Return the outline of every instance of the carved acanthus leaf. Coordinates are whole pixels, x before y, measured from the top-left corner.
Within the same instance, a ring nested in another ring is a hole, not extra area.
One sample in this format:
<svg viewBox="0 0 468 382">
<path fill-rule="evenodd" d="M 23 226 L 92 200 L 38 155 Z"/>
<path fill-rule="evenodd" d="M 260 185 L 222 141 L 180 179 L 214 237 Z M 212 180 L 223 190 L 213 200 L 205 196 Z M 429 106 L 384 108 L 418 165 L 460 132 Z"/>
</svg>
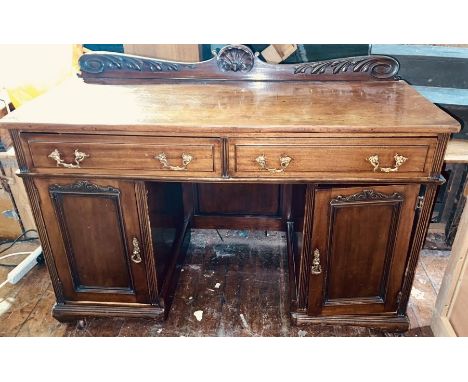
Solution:
<svg viewBox="0 0 468 382">
<path fill-rule="evenodd" d="M 327 73 L 337 75 L 337 74 L 350 71 L 355 72 L 367 72 L 372 76 L 379 79 L 389 79 L 395 77 L 399 69 L 399 63 L 394 58 L 381 56 L 360 56 L 362 57 L 357 57 L 306 63 L 295 66 L 294 70 L 294 74 L 305 74 L 318 75 Z"/>
<path fill-rule="evenodd" d="M 172 72 L 180 70 L 180 64 L 171 62 L 167 62 L 158 60 L 114 53 L 100 53 L 86 54 L 81 56 L 79 62 L 81 71 L 96 74 L 111 71 L 121 71 L 126 72 L 130 71 L 141 72 Z M 185 65 L 183 66 L 189 68 L 191 65 Z"/>
<path fill-rule="evenodd" d="M 80 57 L 79 61 L 81 72 L 80 76 L 88 82 L 97 81 L 101 78 L 107 83 L 128 83 L 132 81 L 160 79 L 217 80 L 234 79 L 260 81 L 280 80 L 307 81 L 326 81 L 393 80 L 398 79 L 397 74 L 399 67 L 398 61 L 391 57 L 383 56 L 363 56 L 297 64 L 271 64 L 258 59 L 259 53 L 254 53 L 249 47 L 242 45 L 227 45 L 217 52 L 213 51 L 214 57 L 205 61 L 194 63 L 175 62 L 159 59 L 129 55 L 111 52 L 93 52 L 87 53 Z"/>
</svg>

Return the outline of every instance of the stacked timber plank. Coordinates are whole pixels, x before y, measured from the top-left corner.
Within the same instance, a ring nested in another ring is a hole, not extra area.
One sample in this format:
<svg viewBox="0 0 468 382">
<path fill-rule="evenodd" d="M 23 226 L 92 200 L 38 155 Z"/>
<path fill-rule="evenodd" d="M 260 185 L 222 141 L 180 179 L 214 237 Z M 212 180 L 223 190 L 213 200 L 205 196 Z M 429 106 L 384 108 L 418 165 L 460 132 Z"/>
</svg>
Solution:
<svg viewBox="0 0 468 382">
<path fill-rule="evenodd" d="M 468 154 L 468 45 L 457 46 L 411 45 L 371 45 L 371 54 L 389 55 L 396 58 L 400 64 L 399 75 L 405 80 L 415 87 L 417 91 L 460 121 L 462 128 L 460 132 L 453 135 L 449 143 L 445 160 L 445 175 L 448 179 L 446 185 L 440 189 L 432 222 L 442 225 L 447 244 L 451 245 L 454 239 L 463 206 L 463 190 L 467 180 L 468 168 L 466 164 L 466 158 Z"/>
</svg>

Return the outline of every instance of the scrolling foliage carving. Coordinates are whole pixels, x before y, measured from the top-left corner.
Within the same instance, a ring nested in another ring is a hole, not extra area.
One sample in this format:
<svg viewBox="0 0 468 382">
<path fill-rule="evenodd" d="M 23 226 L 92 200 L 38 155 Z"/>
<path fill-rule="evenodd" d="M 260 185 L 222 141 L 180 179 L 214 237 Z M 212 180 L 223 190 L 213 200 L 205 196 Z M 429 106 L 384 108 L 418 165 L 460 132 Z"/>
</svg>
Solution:
<svg viewBox="0 0 468 382">
<path fill-rule="evenodd" d="M 399 69 L 399 65 L 397 61 L 391 57 L 375 56 L 361 56 L 363 57 L 358 57 L 325 61 L 301 64 L 296 66 L 294 70 L 294 74 L 302 73 L 307 74 L 323 74 L 329 72 L 336 75 L 350 71 L 355 72 L 364 72 L 369 73 L 369 75 L 378 79 L 386 79 L 395 77 Z"/>
<path fill-rule="evenodd" d="M 375 191 L 371 189 L 368 189 L 361 192 L 346 196 L 342 196 L 340 195 L 335 198 L 331 200 L 330 204 L 347 203 L 360 202 L 382 200 L 403 200 L 403 196 L 396 192 L 392 194 L 386 194 Z"/>
<path fill-rule="evenodd" d="M 116 188 L 109 186 L 100 186 L 84 180 L 80 180 L 75 183 L 71 184 L 62 185 L 58 184 L 54 184 L 49 186 L 49 190 L 51 193 L 58 192 L 64 193 L 68 192 L 73 193 L 92 193 L 96 194 L 101 193 L 110 194 L 108 193 L 115 194 L 120 194 L 120 190 Z"/>
<path fill-rule="evenodd" d="M 396 80 L 400 64 L 394 58 L 385 56 L 366 56 L 337 59 L 299 64 L 270 64 L 258 59 L 259 55 L 246 46 L 242 45 L 230 45 L 223 47 L 219 52 L 213 51 L 214 57 L 206 61 L 195 63 L 176 62 L 109 52 L 93 52 L 81 56 L 79 61 L 82 77 L 89 82 L 95 79 L 114 79 L 114 84 L 119 79 L 123 82 L 130 80 L 185 79 L 206 79 L 264 81 L 297 81 L 372 80 Z"/>
</svg>

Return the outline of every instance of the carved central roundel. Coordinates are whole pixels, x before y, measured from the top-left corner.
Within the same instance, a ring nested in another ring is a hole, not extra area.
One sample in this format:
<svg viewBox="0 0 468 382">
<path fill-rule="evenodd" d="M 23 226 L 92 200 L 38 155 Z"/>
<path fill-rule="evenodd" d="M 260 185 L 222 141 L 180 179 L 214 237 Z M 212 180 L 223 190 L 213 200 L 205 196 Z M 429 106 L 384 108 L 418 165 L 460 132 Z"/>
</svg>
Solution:
<svg viewBox="0 0 468 382">
<path fill-rule="evenodd" d="M 254 55 L 252 51 L 248 48 L 242 45 L 231 45 L 225 47 L 220 50 L 217 56 L 217 64 L 220 70 L 224 72 L 230 72 L 228 71 L 246 73 L 250 71 L 254 64 Z"/>
</svg>

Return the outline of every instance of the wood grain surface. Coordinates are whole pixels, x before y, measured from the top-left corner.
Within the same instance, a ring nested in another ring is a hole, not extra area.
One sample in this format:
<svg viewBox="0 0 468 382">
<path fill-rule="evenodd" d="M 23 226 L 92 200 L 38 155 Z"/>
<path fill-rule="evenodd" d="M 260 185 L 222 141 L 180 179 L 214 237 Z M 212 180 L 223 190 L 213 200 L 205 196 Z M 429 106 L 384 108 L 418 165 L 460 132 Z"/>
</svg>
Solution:
<svg viewBox="0 0 468 382">
<path fill-rule="evenodd" d="M 0 127 L 29 129 L 94 131 L 98 130 L 155 131 L 167 131 L 173 134 L 183 127 L 196 131 L 250 132 L 280 131 L 284 134 L 295 132 L 380 132 L 386 133 L 407 132 L 457 132 L 460 127 L 459 123 L 420 95 L 410 86 L 404 82 L 258 82 L 202 81 L 190 83 L 164 82 L 147 85 L 114 85 L 86 84 L 75 77 L 0 120 Z"/>
<path fill-rule="evenodd" d="M 229 153 L 230 174 L 235 177 L 270 177 L 303 178 L 318 177 L 333 178 L 337 176 L 360 178 L 372 178 L 377 176 L 389 179 L 424 177 L 430 174 L 437 140 L 433 138 L 393 138 L 389 139 L 369 138 L 307 138 L 297 139 L 284 137 L 273 139 L 266 138 L 262 139 L 229 139 L 230 148 Z M 395 164 L 394 157 L 397 153 L 410 159 L 401 166 L 396 172 L 382 173 L 380 169 L 376 172 L 367 159 L 373 155 L 378 155 L 381 167 L 393 168 Z M 287 155 L 292 159 L 282 173 L 275 173 L 263 170 L 255 160 L 259 155 L 264 155 L 269 168 L 280 169 L 280 157 Z"/>
<path fill-rule="evenodd" d="M 385 80 L 369 80 L 369 75 L 383 74 L 359 65 L 382 57 L 353 61 L 354 69 L 347 72 L 351 60 L 339 63 L 348 75 L 335 77 L 330 61 L 325 66 L 325 77 L 309 72 L 312 68 L 308 63 L 291 82 L 280 76 L 273 81 L 251 78 L 257 71 L 248 72 L 248 52 L 243 62 L 228 62 L 229 50 L 208 64 L 230 73 L 212 77 L 224 81 L 199 78 L 177 80 L 179 64 L 145 61 L 129 57 L 90 56 L 82 62 L 91 77 L 103 70 L 117 79 L 130 71 L 134 79 L 150 69 L 171 74 L 164 80 L 128 85 L 88 84 L 73 78 L 1 120 L 0 127 L 9 128 L 17 152 L 20 171 L 27 185 L 58 303 L 52 312 L 59 319 L 94 317 L 151 317 L 159 319 L 172 308 L 173 319 L 167 327 L 169 333 L 204 335 L 268 335 L 286 332 L 291 322 L 359 325 L 398 330 L 408 329 L 406 307 L 418 258 L 430 216 L 449 134 L 460 129 L 459 123 L 416 92 L 408 83 L 394 80 L 392 66 Z M 269 229 L 287 232 L 287 257 L 270 256 L 277 251 L 276 244 L 261 249 L 258 242 L 230 245 L 193 243 L 190 265 L 197 272 L 179 285 L 183 299 L 172 298 L 190 236 L 191 227 Z M 314 248 L 324 246 L 321 278 L 307 290 L 312 272 Z M 278 167 L 278 156 L 290 155 L 291 165 L 273 173 L 259 168 L 259 154 L 268 157 L 268 167 Z M 230 286 L 220 299 L 209 277 L 218 272 Z M 193 314 L 202 309 L 198 295 L 214 306 L 213 312 L 205 311 L 204 329 Z M 64 168 L 59 161 L 72 162 L 75 149 L 88 154 L 77 166 Z M 115 333 L 124 321 L 108 320 L 104 332 Z M 351 204 L 334 218 L 332 210 L 350 196 Z M 374 168 L 367 157 L 378 154 L 381 167 L 388 167 L 388 172 Z M 66 188 L 67 203 L 53 198 L 57 188 Z M 242 325 L 228 332 L 223 316 Z M 193 161 L 181 168 L 181 154 L 193 154 Z M 408 158 L 399 168 L 393 168 L 397 153 Z M 103 196 L 121 201 L 121 207 L 106 205 Z M 75 277 L 84 279 L 89 292 L 81 291 Z M 153 157 L 162 151 L 167 155 L 168 165 Z M 173 189 L 160 184 L 176 180 L 182 182 Z M 168 200 L 174 201 L 172 212 L 160 206 Z M 130 280 L 134 283 L 129 294 L 121 293 Z M 224 183 L 220 186 L 194 186 L 203 182 Z M 48 157 L 54 149 L 60 150 L 61 159 Z M 263 307 L 248 317 L 248 306 Z M 105 245 L 119 236 L 123 245 Z M 73 248 L 83 257 L 77 263 L 73 258 Z M 127 261 L 110 265 L 116 255 Z M 284 292 L 287 274 L 292 292 Z M 141 248 L 143 256 L 138 262 L 133 259 Z M 238 192 L 252 199 L 244 203 Z M 91 216 L 103 216 L 90 224 Z M 269 183 L 264 188 L 250 183 Z M 89 241 L 79 242 L 81 236 L 89 237 Z M 183 320 L 190 325 L 179 329 Z M 320 77 L 331 81 L 311 81 Z M 142 247 L 132 244 L 137 238 Z"/>
</svg>

